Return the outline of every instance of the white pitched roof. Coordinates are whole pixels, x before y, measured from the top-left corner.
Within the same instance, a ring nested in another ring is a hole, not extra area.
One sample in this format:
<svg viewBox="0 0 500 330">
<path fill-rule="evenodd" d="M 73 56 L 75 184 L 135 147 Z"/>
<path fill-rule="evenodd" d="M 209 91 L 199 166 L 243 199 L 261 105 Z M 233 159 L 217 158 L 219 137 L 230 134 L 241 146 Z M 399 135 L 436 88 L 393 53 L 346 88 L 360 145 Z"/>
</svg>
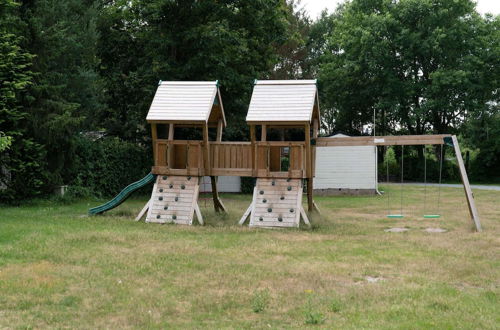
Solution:
<svg viewBox="0 0 500 330">
<path fill-rule="evenodd" d="M 256 81 L 255 84 L 246 119 L 246 121 L 253 122 L 270 122 L 274 121 L 287 122 L 311 122 L 315 101 L 317 97 L 317 93 L 316 80 L 268 80 L 266 81 Z"/>
<path fill-rule="evenodd" d="M 203 121 L 207 122 L 218 91 L 217 81 L 199 82 L 188 81 L 184 82 L 176 81 L 160 81 L 159 85 L 146 118 L 149 121 Z"/>
</svg>

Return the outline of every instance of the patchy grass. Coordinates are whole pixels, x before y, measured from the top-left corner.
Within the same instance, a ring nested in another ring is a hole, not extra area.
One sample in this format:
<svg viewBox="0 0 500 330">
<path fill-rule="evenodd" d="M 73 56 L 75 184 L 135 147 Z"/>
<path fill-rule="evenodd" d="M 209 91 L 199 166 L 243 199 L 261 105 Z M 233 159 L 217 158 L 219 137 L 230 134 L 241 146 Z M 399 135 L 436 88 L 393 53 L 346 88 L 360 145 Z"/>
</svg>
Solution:
<svg viewBox="0 0 500 330">
<path fill-rule="evenodd" d="M 386 219 L 387 201 L 385 196 L 359 197 L 328 197 L 316 198 L 323 214 L 312 217 L 313 229 L 272 230 L 252 229 L 235 225 L 252 198 L 248 195 L 223 195 L 229 214 L 217 216 L 210 208 L 210 202 L 200 201 L 207 225 L 190 227 L 139 223 L 132 220 L 148 198 L 132 199 L 104 216 L 86 217 L 87 208 L 98 203 L 86 201 L 63 205 L 42 201 L 19 207 L 1 207 L 0 212 L 0 328 L 288 328 L 310 326 L 333 328 L 497 328 L 500 323 L 499 284 L 499 255 L 500 191 L 475 191 L 484 233 L 473 233 L 462 189 L 446 188 L 441 191 L 441 219 L 422 219 L 423 187 L 405 186 L 405 219 Z M 437 189 L 428 187 L 428 212 L 434 212 Z M 399 188 L 390 186 L 388 190 L 393 197 L 393 210 L 397 208 Z M 402 233 L 387 233 L 383 230 L 392 226 L 407 227 L 410 231 Z M 427 227 L 443 227 L 447 233 L 427 233 L 422 230 Z"/>
</svg>

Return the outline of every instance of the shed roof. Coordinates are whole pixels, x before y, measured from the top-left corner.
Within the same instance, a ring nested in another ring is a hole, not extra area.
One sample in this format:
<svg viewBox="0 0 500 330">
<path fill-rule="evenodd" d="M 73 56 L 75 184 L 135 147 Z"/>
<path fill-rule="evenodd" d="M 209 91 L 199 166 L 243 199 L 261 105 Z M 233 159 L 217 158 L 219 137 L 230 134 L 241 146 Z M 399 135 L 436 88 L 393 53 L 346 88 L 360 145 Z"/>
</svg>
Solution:
<svg viewBox="0 0 500 330">
<path fill-rule="evenodd" d="M 226 124 L 222 102 L 217 81 L 160 81 L 159 85 L 152 102 L 146 120 L 149 122 L 178 122 L 198 124 L 203 123 L 216 124 L 219 119 L 223 120 L 225 126 Z"/>
<path fill-rule="evenodd" d="M 246 119 L 247 122 L 262 123 L 268 122 L 295 123 L 299 122 L 308 123 L 312 121 L 314 115 L 319 117 L 319 111 L 316 80 L 256 80 Z"/>
</svg>

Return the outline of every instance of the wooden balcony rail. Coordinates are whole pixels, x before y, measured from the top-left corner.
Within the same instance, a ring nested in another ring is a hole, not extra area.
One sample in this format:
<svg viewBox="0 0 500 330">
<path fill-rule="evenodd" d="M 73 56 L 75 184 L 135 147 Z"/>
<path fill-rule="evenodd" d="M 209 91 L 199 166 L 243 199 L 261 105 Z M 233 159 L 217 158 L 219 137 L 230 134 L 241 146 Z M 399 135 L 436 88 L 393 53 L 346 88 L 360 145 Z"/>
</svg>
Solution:
<svg viewBox="0 0 500 330">
<path fill-rule="evenodd" d="M 183 140 L 159 140 L 156 141 L 155 148 L 155 165 L 152 172 L 156 174 L 187 175 L 199 176 L 204 175 L 203 154 L 203 141 Z"/>
<path fill-rule="evenodd" d="M 226 175 L 231 176 L 252 176 L 252 146 L 250 142 L 210 142 L 211 175 L 218 176 Z"/>
<path fill-rule="evenodd" d="M 156 140 L 155 149 L 155 165 L 152 173 L 167 175 L 187 175 L 200 176 L 204 175 L 221 176 L 247 176 L 289 178 L 306 178 L 306 159 L 305 142 L 258 141 L 253 145 L 249 142 L 209 142 L 210 160 L 210 168 L 206 168 L 203 158 L 204 146 L 203 141 L 189 140 Z M 286 162 L 282 162 L 282 156 L 288 160 L 288 168 Z"/>
<path fill-rule="evenodd" d="M 258 177 L 274 177 L 278 178 L 282 177 L 291 178 L 305 178 L 307 163 L 305 157 L 305 142 L 292 142 L 270 141 L 261 141 L 256 143 L 256 150 L 254 155 L 255 159 L 255 175 Z M 282 168 L 282 157 L 284 148 L 288 148 L 288 168 Z"/>
</svg>

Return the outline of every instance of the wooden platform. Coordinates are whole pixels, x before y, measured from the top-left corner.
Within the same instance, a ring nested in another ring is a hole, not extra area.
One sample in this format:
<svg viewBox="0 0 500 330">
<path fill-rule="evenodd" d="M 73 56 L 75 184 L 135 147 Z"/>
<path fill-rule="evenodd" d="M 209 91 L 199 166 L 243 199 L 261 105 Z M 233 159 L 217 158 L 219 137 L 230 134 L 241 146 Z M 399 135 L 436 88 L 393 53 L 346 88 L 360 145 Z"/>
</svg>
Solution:
<svg viewBox="0 0 500 330">
<path fill-rule="evenodd" d="M 171 223 L 188 225 L 192 225 L 195 213 L 200 224 L 204 224 L 199 209 L 198 205 L 199 185 L 199 178 L 187 176 L 165 176 L 159 175 L 154 185 L 151 199 L 148 206 L 149 208 L 146 218 L 146 222 L 159 223 Z"/>
<path fill-rule="evenodd" d="M 306 214 L 302 205 L 302 197 L 303 187 L 301 179 L 280 179 L 258 178 L 254 190 L 252 203 L 244 214 L 239 223 L 241 225 L 250 217 L 249 227 L 299 227 L 300 220 L 301 216 L 305 224 L 310 225 Z"/>
</svg>

